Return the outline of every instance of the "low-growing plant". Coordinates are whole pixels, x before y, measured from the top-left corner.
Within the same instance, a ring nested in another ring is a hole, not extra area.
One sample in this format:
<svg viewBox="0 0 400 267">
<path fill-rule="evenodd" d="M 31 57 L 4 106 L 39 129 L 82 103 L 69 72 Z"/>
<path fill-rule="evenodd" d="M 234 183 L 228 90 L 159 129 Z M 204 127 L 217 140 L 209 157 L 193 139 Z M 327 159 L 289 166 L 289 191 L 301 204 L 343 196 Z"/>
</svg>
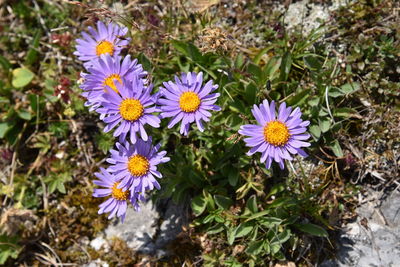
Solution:
<svg viewBox="0 0 400 267">
<path fill-rule="evenodd" d="M 259 47 L 245 47 L 222 27 L 214 27 L 215 18 L 206 13 L 189 14 L 185 7 L 168 10 L 162 19 L 151 8 L 137 11 L 132 18 L 104 8 L 92 8 L 84 1 L 61 4 L 38 0 L 31 4 L 21 1 L 8 4 L 17 22 L 6 26 L 7 34 L 0 37 L 0 44 L 9 49 L 0 58 L 0 144 L 0 164 L 4 167 L 0 179 L 0 196 L 2 203 L 0 245 L 0 264 L 20 262 L 50 264 L 66 261 L 83 262 L 84 257 L 100 258 L 121 265 L 114 251 L 105 257 L 102 251 L 71 249 L 87 237 L 91 238 L 106 226 L 104 212 L 123 219 L 129 202 L 137 210 L 146 197 L 169 198 L 191 208 L 190 225 L 186 228 L 194 253 L 200 253 L 203 266 L 264 266 L 283 260 L 302 262 L 311 259 L 316 264 L 332 251 L 331 237 L 347 208 L 353 205 L 351 198 L 357 188 L 346 184 L 346 172 L 352 172 L 355 164 L 346 137 L 359 134 L 364 114 L 373 104 L 398 105 L 398 36 L 393 25 L 390 30 L 380 26 L 394 1 L 359 1 L 334 12 L 334 18 L 305 36 L 300 32 L 287 32 L 280 17 L 264 20 L 254 13 L 252 30 L 264 41 Z M 88 23 L 96 25 L 81 36 L 74 35 L 81 22 L 70 19 L 74 13 L 89 17 Z M 6 218 L 15 210 L 29 213 L 30 220 L 19 214 L 18 223 Z M 121 257 L 127 265 L 139 259 L 140 254 L 130 258 L 125 252 Z M 294 121 L 291 129 L 284 119 L 286 111 Z M 62 259 L 50 262 L 47 249 Z M 248 9 L 258 9 L 256 1 L 243 4 Z M 111 246 L 127 251 L 123 242 L 117 241 Z M 196 255 L 178 255 L 191 261 Z M 93 188 L 94 176 L 98 178 L 94 183 L 104 188 Z M 14 224 L 13 232 L 3 230 Z M 288 146 L 295 138 L 296 147 Z M 89 198 L 91 193 L 102 199 Z M 80 62 L 72 60 L 73 52 Z"/>
</svg>

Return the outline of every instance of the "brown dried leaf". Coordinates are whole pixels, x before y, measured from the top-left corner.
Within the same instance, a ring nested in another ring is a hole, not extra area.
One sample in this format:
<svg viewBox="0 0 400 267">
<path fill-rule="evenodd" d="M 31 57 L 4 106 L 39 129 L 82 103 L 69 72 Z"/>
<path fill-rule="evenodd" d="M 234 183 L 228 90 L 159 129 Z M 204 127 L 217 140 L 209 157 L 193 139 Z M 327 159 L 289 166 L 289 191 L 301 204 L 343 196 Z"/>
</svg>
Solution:
<svg viewBox="0 0 400 267">
<path fill-rule="evenodd" d="M 296 264 L 294 262 L 286 261 L 285 262 L 281 262 L 274 265 L 274 267 L 296 267 Z"/>
<path fill-rule="evenodd" d="M 13 235 L 17 233 L 20 228 L 21 225 L 24 224 L 33 222 L 37 220 L 37 216 L 35 216 L 32 210 L 23 210 L 21 209 L 11 208 L 4 211 L 0 219 L 1 233 L 5 233 L 8 235 Z"/>
<path fill-rule="evenodd" d="M 189 11 L 193 13 L 197 12 L 199 13 L 203 12 L 209 8 L 210 7 L 219 3 L 221 1 L 219 0 L 190 0 L 186 2 L 186 5 Z"/>
</svg>

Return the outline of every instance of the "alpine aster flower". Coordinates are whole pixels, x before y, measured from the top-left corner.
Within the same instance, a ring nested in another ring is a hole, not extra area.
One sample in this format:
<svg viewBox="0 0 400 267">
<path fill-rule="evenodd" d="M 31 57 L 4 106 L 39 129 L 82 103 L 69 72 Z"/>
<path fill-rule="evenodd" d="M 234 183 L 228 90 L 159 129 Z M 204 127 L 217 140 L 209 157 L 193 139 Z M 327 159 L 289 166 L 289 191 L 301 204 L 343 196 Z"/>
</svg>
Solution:
<svg viewBox="0 0 400 267">
<path fill-rule="evenodd" d="M 102 167 L 100 173 L 95 173 L 95 176 L 100 180 L 94 180 L 94 184 L 105 188 L 98 189 L 94 189 L 93 197 L 103 197 L 110 196 L 106 201 L 99 205 L 99 214 L 106 213 L 110 213 L 107 219 L 112 219 L 115 215 L 120 218 L 123 223 L 126 213 L 128 200 L 133 205 L 135 210 L 140 210 L 138 201 L 145 201 L 144 195 L 133 193 L 125 187 L 119 187 L 120 182 L 118 182 L 114 175 L 113 175 L 108 172 Z"/>
<path fill-rule="evenodd" d="M 300 148 L 310 146 L 310 143 L 303 141 L 308 139 L 310 135 L 306 133 L 307 127 L 310 123 L 309 121 L 303 121 L 301 118 L 302 113 L 298 107 L 292 111 L 291 107 L 287 108 L 285 103 L 282 103 L 279 108 L 278 115 L 276 116 L 275 104 L 273 100 L 270 105 L 266 99 L 259 106 L 253 105 L 252 113 L 257 121 L 258 125 L 242 125 L 238 133 L 251 137 L 244 139 L 246 146 L 252 147 L 246 155 L 251 155 L 257 152 L 262 152 L 261 162 L 265 162 L 267 170 L 269 169 L 273 160 L 278 163 L 282 170 L 284 167 L 284 159 L 292 160 L 292 155 L 298 154 L 306 158 L 307 154 Z"/>
<path fill-rule="evenodd" d="M 114 55 L 118 55 L 123 47 L 128 45 L 130 38 L 124 38 L 128 31 L 127 27 L 121 27 L 113 23 L 106 25 L 102 22 L 98 21 L 97 25 L 97 29 L 91 28 L 93 27 L 88 27 L 89 34 L 86 32 L 82 32 L 83 39 L 77 39 L 76 51 L 74 53 L 78 58 L 79 60 L 87 62 L 83 65 L 87 68 L 92 65 L 92 60 L 98 58 L 102 55 L 107 54 L 112 56 Z"/>
<path fill-rule="evenodd" d="M 181 120 L 180 134 L 188 135 L 190 124 L 195 121 L 199 130 L 202 132 L 204 131 L 202 120 L 207 122 L 211 116 L 211 113 L 207 110 L 213 110 L 218 111 L 222 109 L 214 104 L 219 96 L 219 93 L 210 93 L 217 89 L 219 85 L 214 85 L 212 80 L 209 81 L 202 87 L 203 79 L 203 72 L 197 73 L 191 72 L 181 74 L 181 80 L 175 75 L 175 83 L 171 81 L 163 83 L 164 88 L 161 87 L 161 98 L 157 101 L 161 106 L 162 113 L 161 114 L 162 118 L 173 117 L 169 123 L 167 128 L 171 128 Z"/>
<path fill-rule="evenodd" d="M 143 193 L 147 190 L 152 190 L 154 187 L 160 190 L 160 186 L 155 177 L 162 178 L 162 174 L 156 170 L 158 164 L 167 162 L 171 159 L 169 157 L 165 157 L 166 151 L 157 152 L 161 145 L 159 144 L 153 147 L 151 136 L 146 142 L 139 138 L 134 145 L 127 141 L 120 143 L 116 143 L 117 150 L 110 149 L 111 157 L 107 159 L 107 163 L 114 164 L 107 169 L 109 172 L 114 174 L 116 179 L 120 181 L 119 188 L 129 187 L 132 194 L 137 193 Z"/>
<path fill-rule="evenodd" d="M 148 124 L 157 129 L 160 125 L 160 120 L 158 116 L 151 114 L 160 110 L 154 106 L 155 102 L 154 98 L 150 94 L 152 90 L 152 85 L 144 87 L 143 80 L 135 77 L 132 81 L 123 81 L 123 85 L 117 83 L 117 91 L 109 90 L 109 92 L 103 94 L 103 101 L 101 101 L 101 108 L 96 110 L 104 117 L 103 120 L 107 124 L 103 132 L 108 132 L 119 124 L 118 128 L 113 132 L 115 137 L 119 136 L 121 142 L 125 140 L 128 134 L 132 143 L 136 143 L 137 138 L 136 134 L 139 132 L 141 137 L 144 141 L 148 141 L 148 136 L 144 128 L 144 125 Z"/>
<path fill-rule="evenodd" d="M 148 74 L 143 69 L 141 64 L 137 64 L 137 59 L 131 60 L 129 55 L 122 60 L 121 56 L 102 55 L 99 59 L 92 62 L 94 64 L 87 70 L 91 73 L 83 73 L 84 82 L 80 87 L 85 91 L 81 94 L 88 99 L 86 105 L 89 106 L 93 105 L 96 109 L 102 100 L 102 96 L 104 92 L 114 91 L 118 93 L 116 84 L 122 84 L 123 80 L 131 81 L 135 78 L 143 78 Z"/>
</svg>

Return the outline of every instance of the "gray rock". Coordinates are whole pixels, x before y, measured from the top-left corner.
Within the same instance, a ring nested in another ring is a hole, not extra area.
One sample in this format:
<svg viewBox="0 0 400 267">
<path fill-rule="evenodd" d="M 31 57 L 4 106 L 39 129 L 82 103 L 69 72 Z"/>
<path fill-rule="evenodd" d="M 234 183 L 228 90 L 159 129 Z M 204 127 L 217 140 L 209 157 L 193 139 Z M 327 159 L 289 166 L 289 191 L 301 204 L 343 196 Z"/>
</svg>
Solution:
<svg viewBox="0 0 400 267">
<path fill-rule="evenodd" d="M 157 222 L 159 218 L 159 213 L 155 209 L 152 202 L 148 201 L 147 203 L 143 203 L 139 212 L 134 211 L 130 206 L 127 211 L 126 216 L 124 223 L 122 223 L 118 220 L 116 220 L 113 225 L 109 225 L 105 232 L 106 236 L 106 239 L 110 240 L 114 237 L 117 237 L 125 241 L 129 247 L 136 251 L 140 251 L 144 248 L 147 248 L 152 242 L 157 230 Z"/>
<path fill-rule="evenodd" d="M 329 267 L 338 266 L 342 267 L 346 266 L 357 267 L 375 266 L 380 267 L 396 267 L 400 266 L 400 192 L 395 192 L 383 201 L 380 200 L 381 194 L 372 191 L 367 194 L 371 200 L 364 203 L 357 209 L 358 217 L 356 221 L 347 225 L 341 234 L 338 243 L 338 252 L 336 261 L 331 260 L 325 262 L 320 266 Z"/>
<path fill-rule="evenodd" d="M 84 267 L 109 267 L 109 264 L 105 262 L 100 260 L 101 259 L 96 259 L 98 260 L 92 261 L 90 263 L 82 265 Z"/>
<path fill-rule="evenodd" d="M 182 227 L 189 223 L 188 216 L 189 211 L 187 206 L 179 205 L 174 204 L 172 201 L 168 201 L 168 206 L 164 215 L 164 220 L 160 226 L 160 232 L 155 244 L 157 248 L 161 248 L 166 246 L 169 242 L 173 241 L 178 234 L 182 231 Z"/>
<path fill-rule="evenodd" d="M 392 227 L 397 228 L 395 229 L 400 229 L 400 193 L 397 191 L 392 194 L 387 200 L 385 200 L 381 207 L 381 208 L 384 218 L 386 218 L 386 222 Z"/>
<path fill-rule="evenodd" d="M 303 35 L 308 35 L 312 30 L 318 28 L 324 21 L 328 20 L 330 16 L 330 12 L 337 9 L 341 6 L 347 5 L 351 1 L 345 0 L 334 0 L 328 5 L 310 3 L 310 0 L 303 0 L 290 4 L 285 14 L 284 19 L 286 25 L 289 30 L 295 30 L 300 24 Z M 276 9 L 282 10 L 284 6 L 281 6 Z"/>
<path fill-rule="evenodd" d="M 101 236 L 99 236 L 97 237 L 90 242 L 90 245 L 93 249 L 98 250 L 99 250 L 104 247 L 107 247 L 107 241 Z"/>
<path fill-rule="evenodd" d="M 124 240 L 129 248 L 133 251 L 151 255 L 154 257 L 161 258 L 168 255 L 167 246 L 170 242 L 174 240 L 181 231 L 183 226 L 188 224 L 188 218 L 189 210 L 188 206 L 175 204 L 170 200 L 161 201 L 155 204 L 150 199 L 147 203 L 143 203 L 139 212 L 134 211 L 132 208 L 128 208 L 124 224 L 117 220 L 108 226 L 104 233 L 91 241 L 90 244 L 94 249 L 98 250 L 102 247 L 106 249 L 109 247 L 108 242 L 116 237 Z"/>
</svg>

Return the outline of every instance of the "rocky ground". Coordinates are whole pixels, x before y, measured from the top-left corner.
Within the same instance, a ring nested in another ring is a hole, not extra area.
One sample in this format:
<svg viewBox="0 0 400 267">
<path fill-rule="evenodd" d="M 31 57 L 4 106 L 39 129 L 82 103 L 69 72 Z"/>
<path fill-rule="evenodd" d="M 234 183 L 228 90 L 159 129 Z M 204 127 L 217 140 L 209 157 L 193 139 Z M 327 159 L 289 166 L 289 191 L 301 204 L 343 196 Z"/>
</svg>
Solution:
<svg viewBox="0 0 400 267">
<path fill-rule="evenodd" d="M 345 225 L 343 229 L 340 233 L 337 242 L 337 258 L 325 262 L 320 266 L 327 267 L 339 266 L 343 267 L 348 266 L 360 267 L 367 266 L 377 266 L 381 267 L 388 266 L 392 267 L 399 266 L 400 258 L 400 194 L 397 190 L 388 194 L 371 190 L 362 196 L 360 194 L 360 206 L 356 209 L 357 217 L 356 221 Z"/>
</svg>

